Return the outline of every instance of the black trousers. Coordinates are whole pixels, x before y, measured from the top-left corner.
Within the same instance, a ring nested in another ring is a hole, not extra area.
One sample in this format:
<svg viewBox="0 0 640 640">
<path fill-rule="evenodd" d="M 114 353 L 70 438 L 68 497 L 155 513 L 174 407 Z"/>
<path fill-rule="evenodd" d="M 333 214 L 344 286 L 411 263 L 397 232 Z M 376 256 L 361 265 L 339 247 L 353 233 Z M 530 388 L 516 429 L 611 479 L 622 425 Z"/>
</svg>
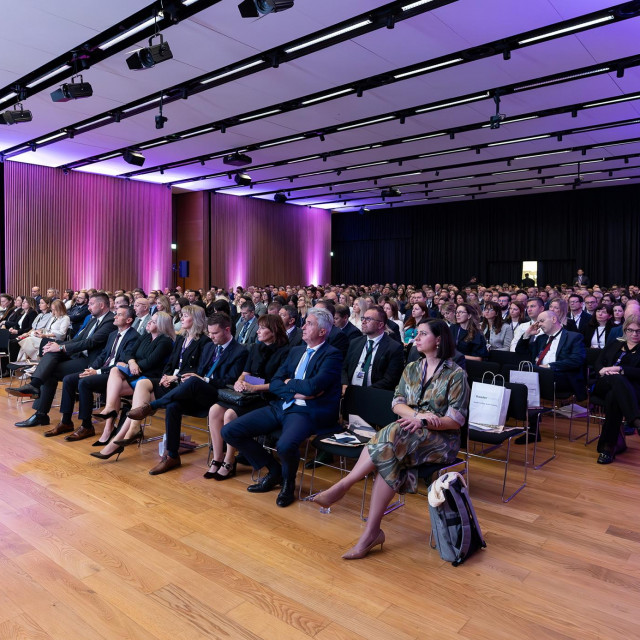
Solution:
<svg viewBox="0 0 640 640">
<path fill-rule="evenodd" d="M 106 391 L 109 374 L 105 373 L 95 375 L 80 379 L 80 373 L 72 373 L 63 378 L 62 398 L 60 409 L 60 413 L 70 415 L 73 413 L 77 392 L 79 395 L 79 402 L 78 417 L 84 426 L 89 427 L 92 423 L 93 397 L 93 392 L 98 392 L 102 393 Z"/>
<path fill-rule="evenodd" d="M 63 380 L 65 376 L 76 373 L 79 373 L 88 367 L 88 358 L 83 356 L 79 357 L 69 357 L 63 352 L 50 352 L 43 355 L 32 377 L 38 379 L 41 383 L 39 399 L 34 402 L 34 407 L 38 414 L 48 415 L 51 408 L 57 387 L 58 382 Z"/>
<path fill-rule="evenodd" d="M 628 378 L 622 375 L 608 375 L 598 379 L 595 385 L 593 394 L 604 400 L 605 419 L 597 448 L 598 452 L 614 453 L 623 418 L 630 422 L 640 417 L 640 409 L 638 403 L 638 398 L 640 390 L 633 385 Z"/>
</svg>

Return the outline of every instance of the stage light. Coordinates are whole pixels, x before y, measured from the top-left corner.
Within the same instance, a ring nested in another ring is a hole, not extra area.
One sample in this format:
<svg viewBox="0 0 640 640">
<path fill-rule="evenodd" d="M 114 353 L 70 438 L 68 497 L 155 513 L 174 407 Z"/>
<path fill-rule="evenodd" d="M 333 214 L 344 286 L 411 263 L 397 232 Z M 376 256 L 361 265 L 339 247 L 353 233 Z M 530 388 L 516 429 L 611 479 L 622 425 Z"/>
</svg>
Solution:
<svg viewBox="0 0 640 640">
<path fill-rule="evenodd" d="M 156 115 L 155 118 L 155 128 L 157 129 L 161 129 L 165 126 L 164 125 L 168 120 L 168 118 L 162 115 Z"/>
<path fill-rule="evenodd" d="M 130 56 L 126 60 L 129 69 L 136 70 L 151 68 L 157 64 L 173 58 L 168 42 L 164 42 L 162 34 L 157 34 L 148 39 L 149 46 L 140 49 L 136 51 Z M 160 44 L 152 45 L 152 41 L 156 36 L 160 38 Z"/>
<path fill-rule="evenodd" d="M 123 159 L 129 164 L 136 166 L 144 166 L 145 158 L 141 152 L 136 150 L 128 149 L 123 152 Z"/>
<path fill-rule="evenodd" d="M 0 115 L 0 124 L 11 125 L 18 123 L 28 122 L 32 121 L 32 112 L 24 109 L 21 103 L 17 103 L 12 110 L 8 110 Z"/>
<path fill-rule="evenodd" d="M 362 207 L 356 212 L 360 215 L 364 215 L 364 214 L 369 212 L 370 211 L 369 209 L 365 207 Z"/>
<path fill-rule="evenodd" d="M 243 0 L 238 6 L 240 13 L 243 18 L 256 18 L 262 15 L 266 15 L 272 12 L 276 12 L 286 10 L 294 6 L 294 0 Z"/>
<path fill-rule="evenodd" d="M 248 165 L 252 163 L 252 158 L 245 154 L 242 154 L 238 152 L 233 153 L 223 157 L 223 163 L 227 165 L 236 166 L 243 166 Z"/>
<path fill-rule="evenodd" d="M 287 200 L 287 196 L 283 193 L 279 192 L 275 194 L 274 195 L 274 201 L 281 204 L 286 202 Z"/>
<path fill-rule="evenodd" d="M 238 173 L 234 175 L 234 180 L 238 186 L 247 186 L 251 184 L 252 180 L 250 176 L 248 174 L 244 173 Z"/>
<path fill-rule="evenodd" d="M 382 198 L 393 197 L 398 197 L 402 195 L 400 190 L 396 187 L 391 186 L 393 187 L 389 187 L 386 189 L 382 190 L 381 195 Z"/>
<path fill-rule="evenodd" d="M 82 75 L 78 75 L 71 78 L 71 82 L 62 84 L 60 88 L 52 92 L 50 95 L 53 102 L 65 102 L 77 99 L 91 97 L 93 94 L 92 86 L 88 83 L 84 83 Z M 74 82 L 77 77 L 81 80 L 77 83 Z"/>
</svg>

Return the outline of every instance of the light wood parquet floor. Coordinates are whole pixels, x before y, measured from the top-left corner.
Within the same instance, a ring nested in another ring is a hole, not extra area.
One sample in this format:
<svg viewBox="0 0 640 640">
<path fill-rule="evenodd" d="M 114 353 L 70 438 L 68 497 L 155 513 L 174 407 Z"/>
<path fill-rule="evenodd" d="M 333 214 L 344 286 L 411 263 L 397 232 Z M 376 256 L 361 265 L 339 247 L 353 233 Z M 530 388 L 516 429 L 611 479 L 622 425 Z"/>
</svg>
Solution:
<svg viewBox="0 0 640 640">
<path fill-rule="evenodd" d="M 347 562 L 339 556 L 357 540 L 364 526 L 359 517 L 360 489 L 356 489 L 326 516 L 311 503 L 299 502 L 283 510 L 274 505 L 276 494 L 248 495 L 249 469 L 242 467 L 237 478 L 221 483 L 201 478 L 206 468 L 206 448 L 183 457 L 183 467 L 156 478 L 146 473 L 158 460 L 156 443 L 127 448 L 118 462 L 89 458 L 91 439 L 76 443 L 42 436 L 43 427 L 17 429 L 13 423 L 32 414 L 30 404 L 20 404 L 0 391 L 0 426 L 3 444 L 0 466 L 0 639 L 74 639 L 196 640 L 201 638 L 286 640 L 419 639 L 639 638 L 636 608 L 640 593 L 640 510 L 638 504 L 640 437 L 628 437 L 629 450 L 610 466 L 595 465 L 595 443 L 567 442 L 566 423 L 560 422 L 557 460 L 529 474 L 529 485 L 508 505 L 499 500 L 500 467 L 483 461 L 472 460 L 471 493 L 489 547 L 455 569 L 427 546 L 428 517 L 425 497 L 408 495 L 405 507 L 384 518 L 387 544 L 364 560 Z M 323 470 L 319 487 L 334 477 L 332 470 Z M 160 434 L 163 421 L 156 419 L 150 430 Z"/>
</svg>

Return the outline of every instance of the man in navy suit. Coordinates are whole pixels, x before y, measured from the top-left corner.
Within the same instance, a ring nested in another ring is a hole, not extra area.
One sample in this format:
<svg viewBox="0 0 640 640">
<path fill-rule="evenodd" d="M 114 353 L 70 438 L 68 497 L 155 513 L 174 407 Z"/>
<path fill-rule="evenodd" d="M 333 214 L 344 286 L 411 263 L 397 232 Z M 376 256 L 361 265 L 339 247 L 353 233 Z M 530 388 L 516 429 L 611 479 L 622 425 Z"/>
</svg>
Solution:
<svg viewBox="0 0 640 640">
<path fill-rule="evenodd" d="M 556 388 L 560 391 L 568 391 L 574 393 L 579 401 L 586 399 L 586 389 L 583 374 L 583 368 L 586 358 L 586 352 L 582 335 L 575 332 L 567 331 L 559 322 L 555 313 L 551 311 L 545 311 L 538 316 L 538 320 L 527 328 L 516 348 L 516 353 L 528 353 L 532 362 L 539 366 L 553 369 Z M 540 327 L 543 334 L 532 340 Z"/>
<path fill-rule="evenodd" d="M 297 314 L 296 308 L 292 305 L 286 305 L 279 309 L 278 313 L 284 324 L 289 342 L 290 347 L 295 347 L 302 344 L 302 330 L 296 326 Z"/>
<path fill-rule="evenodd" d="M 259 483 L 248 486 L 248 492 L 261 493 L 270 491 L 277 486 L 282 486 L 275 504 L 283 508 L 295 501 L 295 481 L 299 460 L 299 447 L 304 440 L 314 434 L 329 433 L 335 431 L 341 393 L 340 378 L 342 355 L 338 350 L 328 344 L 327 338 L 333 326 L 333 315 L 326 309 L 315 307 L 309 310 L 303 329 L 303 339 L 306 345 L 291 349 L 288 357 L 272 379 L 269 390 L 279 398 L 267 407 L 255 410 L 225 425 L 222 430 L 222 438 L 247 458 L 255 469 L 268 468 L 268 472 Z M 255 436 L 268 434 L 281 429 L 282 431 L 276 446 L 280 463 L 255 440 Z"/>
<path fill-rule="evenodd" d="M 347 337 L 349 344 L 355 339 L 362 337 L 362 332 L 352 323 L 349 320 L 350 311 L 348 306 L 340 304 L 335 306 L 334 322 L 334 326 L 340 330 Z"/>
<path fill-rule="evenodd" d="M 43 356 L 31 378 L 31 383 L 15 389 L 9 389 L 7 393 L 20 397 L 32 397 L 38 399 L 34 406 L 36 413 L 24 422 L 16 423 L 16 426 L 27 427 L 50 424 L 48 414 L 52 405 L 58 382 L 69 374 L 83 371 L 103 350 L 110 333 L 116 329 L 113 323 L 114 314 L 109 311 L 110 301 L 105 293 L 94 293 L 89 300 L 89 308 L 92 318 L 82 330 L 70 341 L 61 343 L 49 342 L 43 347 Z"/>
<path fill-rule="evenodd" d="M 109 336 L 104 349 L 84 371 L 67 375 L 63 379 L 62 396 L 60 408 L 62 419 L 56 426 L 44 433 L 45 438 L 73 432 L 64 439 L 70 441 L 77 441 L 96 435 L 92 421 L 93 392 L 104 393 L 106 389 L 110 370 L 123 359 L 122 354 L 134 351 L 141 337 L 132 327 L 136 315 L 133 307 L 123 306 L 116 309 L 113 325 L 117 328 Z M 79 391 L 79 402 L 78 417 L 82 423 L 76 432 L 71 418 L 73 413 L 76 397 Z"/>
<path fill-rule="evenodd" d="M 158 475 L 181 465 L 179 453 L 181 422 L 184 413 L 200 416 L 205 415 L 218 398 L 218 390 L 234 383 L 243 371 L 248 355 L 247 349 L 236 341 L 231 334 L 231 322 L 229 316 L 223 313 L 215 313 L 208 318 L 208 334 L 212 341 L 204 347 L 197 373 L 187 373 L 182 376 L 180 384 L 160 398 L 132 409 L 128 414 L 131 419 L 141 420 L 161 408 L 165 409 L 165 420 L 166 440 L 165 455 L 160 462 L 148 472 L 152 475 Z"/>
</svg>

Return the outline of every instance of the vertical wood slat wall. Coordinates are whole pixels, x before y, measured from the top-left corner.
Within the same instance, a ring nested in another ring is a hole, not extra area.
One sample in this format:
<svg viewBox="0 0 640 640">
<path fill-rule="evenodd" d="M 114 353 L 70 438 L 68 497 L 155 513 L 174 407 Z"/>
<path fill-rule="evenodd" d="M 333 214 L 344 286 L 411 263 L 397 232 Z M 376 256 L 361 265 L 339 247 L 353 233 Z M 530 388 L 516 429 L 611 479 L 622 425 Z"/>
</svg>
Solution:
<svg viewBox="0 0 640 640">
<path fill-rule="evenodd" d="M 239 286 L 273 284 L 321 284 L 330 281 L 331 213 L 325 210 L 220 194 L 185 194 L 175 196 L 178 234 L 178 260 L 190 260 L 190 276 L 185 283 L 187 287 L 206 287 L 213 285 L 229 288 Z M 209 231 L 210 249 L 205 245 Z"/>
<path fill-rule="evenodd" d="M 163 186 L 77 172 L 66 174 L 57 169 L 14 162 L 5 162 L 5 224 L 6 290 L 15 294 L 29 292 L 32 286 L 77 289 L 91 287 L 108 289 L 142 287 L 146 290 L 171 285 L 171 192 Z"/>
</svg>

